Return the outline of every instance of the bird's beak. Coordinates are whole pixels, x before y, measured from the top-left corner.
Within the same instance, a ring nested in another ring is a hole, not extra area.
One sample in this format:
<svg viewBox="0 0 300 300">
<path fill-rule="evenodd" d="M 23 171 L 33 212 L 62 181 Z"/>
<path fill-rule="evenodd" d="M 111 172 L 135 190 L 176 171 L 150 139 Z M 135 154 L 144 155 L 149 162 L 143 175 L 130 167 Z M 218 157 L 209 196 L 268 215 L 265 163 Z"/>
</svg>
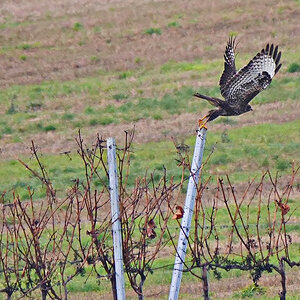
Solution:
<svg viewBox="0 0 300 300">
<path fill-rule="evenodd" d="M 253 111 L 252 107 L 250 110 Z"/>
</svg>

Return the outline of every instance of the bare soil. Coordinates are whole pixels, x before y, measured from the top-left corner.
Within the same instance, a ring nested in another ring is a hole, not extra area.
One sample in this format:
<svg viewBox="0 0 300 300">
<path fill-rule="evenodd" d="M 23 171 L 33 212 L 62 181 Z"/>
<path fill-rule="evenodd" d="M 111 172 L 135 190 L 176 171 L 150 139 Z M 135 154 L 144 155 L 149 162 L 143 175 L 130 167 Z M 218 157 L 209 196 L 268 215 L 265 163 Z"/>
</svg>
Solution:
<svg viewBox="0 0 300 300">
<path fill-rule="evenodd" d="M 300 9 L 297 1 L 255 0 L 251 1 L 209 0 L 176 0 L 172 1 L 160 0 L 75 0 L 18 0 L 2 0 L 0 6 L 0 88 L 6 88 L 13 85 L 40 83 L 46 81 L 65 81 L 98 74 L 99 70 L 118 72 L 145 67 L 153 68 L 169 61 L 192 61 L 198 58 L 205 62 L 221 58 L 229 33 L 237 33 L 239 38 L 239 53 L 254 55 L 267 42 L 279 43 L 282 51 L 299 51 L 300 39 Z M 135 142 L 140 143 L 170 139 L 172 135 L 179 139 L 192 135 L 197 128 L 197 121 L 205 112 L 200 111 L 193 113 L 186 113 L 163 120 L 144 119 L 134 123 L 110 124 L 106 126 L 96 126 L 82 131 L 87 144 L 92 143 L 98 133 L 105 137 L 114 136 L 120 142 L 123 138 L 123 131 L 136 127 Z M 27 137 L 25 143 L 12 142 L 9 135 L 3 136 L 0 142 L 0 159 L 11 159 L 30 155 L 30 141 L 34 140 L 43 152 L 56 154 L 65 151 L 75 151 L 76 147 L 75 138 L 77 134 L 76 130 L 68 129 L 63 133 L 53 132 L 34 134 Z M 300 118 L 300 101 L 286 101 L 254 106 L 255 111 L 233 119 L 237 122 L 231 124 L 215 123 L 209 124 L 209 130 L 213 131 L 265 123 L 282 123 L 287 120 L 296 120 Z M 214 300 L 229 297 L 251 283 L 247 276 L 210 282 Z M 277 276 L 263 276 L 261 284 L 269 287 L 269 296 L 276 296 L 279 290 L 280 280 Z M 188 299 L 199 299 L 201 292 L 201 283 L 184 283 L 180 292 L 190 295 Z M 169 286 L 160 285 L 146 291 L 146 299 L 167 298 Z M 289 272 L 287 284 L 288 290 L 299 294 L 300 270 Z M 111 299 L 111 294 L 90 293 L 82 294 L 70 295 L 70 299 Z M 163 34 L 144 34 L 148 28 L 160 28 Z M 210 81 L 200 82 L 195 81 L 195 86 L 216 85 Z M 169 22 L 177 21 L 180 27 L 168 27 Z M 286 69 L 289 63 L 282 55 L 283 69 Z M 133 291 L 128 291 L 128 298 L 137 298 Z"/>
<path fill-rule="evenodd" d="M 282 51 L 298 49 L 300 42 L 300 23 L 295 21 L 300 18 L 300 9 L 296 1 L 236 1 L 234 6 L 230 0 L 214 1 L 167 1 L 129 0 L 125 1 L 83 0 L 72 1 L 59 0 L 49 1 L 45 0 L 19 1 L 3 0 L 0 7 L 0 44 L 3 48 L 0 52 L 0 87 L 4 88 L 15 84 L 30 84 L 53 80 L 68 80 L 95 74 L 100 70 L 121 71 L 147 66 L 151 68 L 171 60 L 180 61 L 191 61 L 195 59 L 206 61 L 222 57 L 228 35 L 233 32 L 239 35 L 239 51 L 244 54 L 249 53 L 255 54 L 262 45 L 269 41 L 280 44 Z M 97 132 L 104 136 L 115 136 L 118 140 L 122 139 L 123 130 L 136 126 L 136 143 L 161 140 L 173 136 L 183 138 L 194 133 L 197 126 L 197 119 L 205 113 L 200 111 L 192 114 L 183 114 L 161 121 L 147 119 L 132 123 L 112 124 L 90 128 L 83 134 L 87 140 L 93 141 Z M 299 119 L 299 104 L 294 102 L 268 104 L 256 112 L 236 118 L 237 122 L 233 127 L 269 122 L 284 122 L 288 117 L 292 120 Z M 48 153 L 55 153 L 75 149 L 74 138 L 77 134 L 75 130 L 68 130 L 62 134 L 57 132 L 33 134 L 26 138 L 27 141 L 34 140 Z M 4 135 L 0 141 L 1 159 L 7 159 L 29 154 L 27 144 L 12 142 L 9 135 Z M 162 34 L 145 35 L 145 30 L 151 28 L 161 28 Z M 209 130 L 215 130 L 232 125 L 212 124 Z M 179 27 L 168 27 L 169 22 L 178 22 Z M 195 86 L 201 86 L 204 82 L 195 82 Z M 26 56 L 26 60 L 19 59 L 22 55 Z M 283 56 L 284 69 L 287 66 Z"/>
<path fill-rule="evenodd" d="M 300 17 L 299 7 L 296 1 L 279 2 L 275 0 L 269 1 L 235 1 L 234 7 L 230 0 L 214 1 L 166 1 L 131 0 L 127 1 L 109 1 L 61 0 L 49 1 L 45 0 L 19 1 L 4 0 L 1 4 L 0 19 L 2 26 L 0 37 L 0 44 L 3 50 L 1 54 L 0 65 L 2 72 L 0 78 L 0 86 L 8 86 L 14 84 L 36 83 L 47 80 L 69 80 L 95 73 L 100 68 L 107 70 L 125 70 L 138 67 L 135 58 L 140 57 L 142 65 L 156 65 L 172 60 L 178 61 L 200 59 L 209 60 L 221 57 L 229 32 L 238 32 L 240 41 L 239 49 L 241 53 L 254 53 L 268 41 L 279 43 L 282 49 L 294 49 L 300 45 L 300 23 L 295 21 Z M 151 27 L 162 29 L 162 35 L 150 35 L 143 32 Z M 181 27 L 175 28 L 166 26 L 173 21 L 178 21 Z M 33 46 L 24 50 L 20 46 L 26 43 Z M 20 60 L 22 53 L 27 56 L 26 61 Z M 90 58 L 94 56 L 100 58 L 95 62 Z M 82 27 L 76 28 L 76 23 L 80 23 Z"/>
<path fill-rule="evenodd" d="M 211 281 L 210 285 L 211 299 L 224 299 L 235 296 L 233 294 L 240 295 L 235 297 L 237 299 L 242 299 L 241 294 L 242 290 L 252 284 L 251 279 L 247 276 L 243 275 L 238 278 L 227 278 L 220 281 Z M 183 283 L 181 286 L 179 299 L 200 299 L 202 296 L 202 283 Z M 260 285 L 268 288 L 267 294 L 264 296 L 271 297 L 277 297 L 280 290 L 280 275 L 271 275 L 269 276 L 263 276 L 260 281 Z M 299 295 L 300 291 L 299 283 L 300 277 L 300 270 L 292 270 L 287 277 L 287 291 L 293 291 L 293 295 Z M 145 299 L 167 299 L 169 291 L 169 286 L 159 285 L 161 286 L 155 286 L 152 291 L 148 289 L 145 293 Z M 91 299 L 92 296 L 95 299 L 112 299 L 112 294 L 89 293 L 87 294 L 83 293 L 75 295 L 70 294 L 70 299 L 75 300 L 79 300 Z M 136 294 L 129 290 L 126 294 L 128 299 L 136 299 Z"/>
</svg>

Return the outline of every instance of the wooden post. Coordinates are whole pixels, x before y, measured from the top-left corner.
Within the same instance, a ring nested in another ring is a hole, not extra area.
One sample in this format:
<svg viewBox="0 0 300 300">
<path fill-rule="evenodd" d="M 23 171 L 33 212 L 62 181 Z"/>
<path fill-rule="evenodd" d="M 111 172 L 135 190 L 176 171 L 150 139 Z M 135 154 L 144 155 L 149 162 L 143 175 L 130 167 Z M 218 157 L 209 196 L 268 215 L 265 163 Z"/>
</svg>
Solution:
<svg viewBox="0 0 300 300">
<path fill-rule="evenodd" d="M 110 197 L 111 205 L 112 227 L 113 241 L 114 253 L 115 273 L 114 275 L 116 280 L 117 300 L 125 300 L 125 286 L 124 277 L 123 262 L 122 241 L 122 237 L 120 217 L 119 201 L 118 190 L 118 178 L 117 174 L 116 153 L 116 147 L 114 138 L 109 138 L 107 141 L 107 156 L 109 171 L 109 177 Z"/>
<path fill-rule="evenodd" d="M 184 264 L 189 235 L 193 213 L 195 200 L 197 192 L 197 186 L 199 179 L 200 168 L 201 168 L 204 149 L 206 138 L 206 134 L 207 130 L 203 128 L 197 131 L 197 135 L 196 140 L 193 158 L 190 174 L 187 191 L 186 199 L 184 209 L 184 213 L 181 225 L 177 249 L 174 266 L 171 285 L 169 295 L 169 300 L 176 300 L 178 299 L 182 275 L 183 266 Z"/>
</svg>

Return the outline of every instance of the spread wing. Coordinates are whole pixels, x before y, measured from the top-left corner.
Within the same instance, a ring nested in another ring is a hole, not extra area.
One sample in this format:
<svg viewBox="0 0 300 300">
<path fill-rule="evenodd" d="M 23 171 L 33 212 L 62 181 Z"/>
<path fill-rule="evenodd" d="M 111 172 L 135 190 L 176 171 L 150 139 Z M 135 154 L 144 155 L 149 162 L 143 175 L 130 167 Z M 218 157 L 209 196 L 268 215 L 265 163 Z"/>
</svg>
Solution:
<svg viewBox="0 0 300 300">
<path fill-rule="evenodd" d="M 274 47 L 272 43 L 270 47 L 268 43 L 267 46 L 259 53 L 243 68 L 237 72 L 234 76 L 229 79 L 224 87 L 223 97 L 232 105 L 245 105 L 249 103 L 255 96 L 263 90 L 267 88 L 275 74 L 280 70 L 281 64 L 279 64 L 281 56 L 281 52 L 278 52 L 278 46 Z"/>
<path fill-rule="evenodd" d="M 225 51 L 224 58 L 224 70 L 219 82 L 221 91 L 221 93 L 224 97 L 223 93 L 225 92 L 225 87 L 227 82 L 236 74 L 235 59 L 235 53 L 236 45 L 235 43 L 236 39 L 231 36 L 228 41 L 227 44 Z"/>
</svg>

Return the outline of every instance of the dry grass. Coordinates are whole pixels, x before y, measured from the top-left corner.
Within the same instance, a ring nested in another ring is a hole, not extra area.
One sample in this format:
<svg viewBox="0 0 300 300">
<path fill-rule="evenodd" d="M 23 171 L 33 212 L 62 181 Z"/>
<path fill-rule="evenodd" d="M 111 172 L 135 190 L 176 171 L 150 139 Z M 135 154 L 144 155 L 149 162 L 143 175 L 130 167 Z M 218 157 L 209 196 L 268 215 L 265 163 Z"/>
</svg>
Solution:
<svg viewBox="0 0 300 300">
<path fill-rule="evenodd" d="M 252 283 L 248 276 L 243 275 L 238 278 L 229 278 L 211 282 L 210 287 L 212 296 L 211 299 L 231 299 L 236 294 L 240 293 L 241 291 Z M 278 275 L 271 275 L 269 276 L 262 276 L 260 282 L 261 286 L 267 287 L 268 289 L 265 299 L 278 297 L 280 283 L 280 279 Z M 202 294 L 202 287 L 201 283 L 183 283 L 181 287 L 179 299 L 199 299 Z M 298 270 L 294 270 L 289 273 L 287 280 L 287 290 L 293 291 L 294 299 L 300 299 L 295 295 L 299 295 L 300 291 L 299 285 L 300 271 Z M 162 286 L 157 286 L 151 291 L 145 291 L 145 299 L 167 299 L 169 291 L 169 286 L 160 285 Z M 92 292 L 90 293 L 82 293 L 79 295 L 70 294 L 70 300 L 85 300 L 93 298 L 96 299 L 112 299 L 112 295 L 107 293 L 101 294 Z M 136 299 L 136 295 L 131 291 L 126 292 L 127 299 Z M 233 299 L 242 299 L 237 296 Z"/>
<path fill-rule="evenodd" d="M 194 134 L 198 123 L 194 121 L 199 118 L 199 113 L 184 113 L 173 117 L 169 119 L 160 120 L 144 119 L 135 122 L 135 142 L 139 143 L 156 142 L 165 139 L 171 140 L 171 137 L 175 137 L 179 140 Z M 11 139 L 9 135 L 3 137 L 0 144 L 2 150 L 1 159 L 11 159 L 19 157 L 21 155 L 30 156 L 30 140 L 39 141 L 39 145 L 43 152 L 55 154 L 76 148 L 75 138 L 77 135 L 77 129 L 66 128 L 66 131 L 62 133 L 52 132 L 32 134 L 28 140 L 28 143 L 10 143 Z M 254 106 L 254 112 L 249 113 L 235 119 L 236 122 L 232 124 L 216 123 L 211 124 L 209 130 L 212 131 L 229 129 L 266 123 L 285 123 L 287 120 L 292 121 L 300 119 L 300 103 L 295 101 L 286 101 L 284 102 L 276 102 L 263 105 L 263 109 L 258 105 Z M 83 131 L 87 143 L 92 143 L 98 131 L 105 139 L 110 136 L 114 136 L 119 144 L 123 141 L 124 130 L 131 129 L 133 125 L 121 123 L 120 124 L 98 125 Z"/>
<path fill-rule="evenodd" d="M 282 49 L 294 49 L 299 46 L 299 22 L 290 22 L 299 18 L 299 8 L 296 1 L 287 1 L 283 3 L 276 1 L 238 1 L 233 8 L 232 1 L 173 1 L 171 6 L 168 1 L 127 1 L 122 3 L 115 1 L 73 1 L 20 1 L 16 4 L 8 0 L 3 2 L 0 17 L 2 24 L 0 40 L 3 49 L 0 63 L 1 69 L 5 71 L 0 80 L 0 86 L 34 83 L 46 80 L 65 80 L 93 74 L 100 68 L 108 70 L 126 70 L 141 66 L 134 60 L 140 56 L 142 65 L 155 65 L 164 63 L 172 59 L 177 61 L 199 59 L 209 60 L 221 57 L 225 42 L 230 32 L 238 32 L 240 40 L 240 51 L 253 53 L 267 41 L 280 42 Z M 149 27 L 160 27 L 163 35 L 148 35 L 143 33 Z M 175 20 L 181 25 L 177 28 L 167 27 L 168 23 Z M 27 51 L 18 47 L 23 44 L 32 45 Z M 78 31 L 73 28 L 77 22 L 83 25 Z M 24 53 L 28 59 L 24 62 L 18 58 Z M 100 58 L 96 62 L 91 60 L 92 56 Z"/>
<path fill-rule="evenodd" d="M 225 43 L 229 33 L 238 33 L 240 42 L 239 50 L 244 56 L 248 53 L 251 57 L 267 41 L 278 42 L 283 51 L 297 51 L 300 43 L 299 30 L 299 22 L 290 22 L 300 17 L 299 7 L 296 1 L 287 1 L 283 3 L 276 1 L 238 1 L 234 7 L 230 0 L 215 1 L 173 1 L 171 6 L 168 1 L 141 1 L 133 0 L 124 2 L 112 1 L 51 1 L 19 1 L 17 5 L 13 1 L 7 0 L 2 3 L 0 14 L 0 46 L 0 69 L 5 70 L 0 77 L 0 86 L 4 88 L 16 84 L 30 84 L 48 81 L 73 80 L 90 75 L 96 76 L 100 70 L 115 71 L 124 71 L 134 69 L 152 70 L 171 60 L 180 61 L 192 61 L 198 58 L 205 62 L 222 58 Z M 178 115 L 166 120 L 143 119 L 136 122 L 136 142 L 158 141 L 170 136 L 185 137 L 194 133 L 199 112 Z M 67 105 L 71 105 L 70 112 L 82 111 L 87 104 L 99 107 L 109 104 L 119 105 L 110 99 L 90 99 L 87 95 L 72 97 L 67 97 L 58 97 L 54 102 L 45 100 L 44 114 L 29 121 L 37 124 L 41 120 L 47 122 L 51 113 L 63 113 Z M 293 120 L 299 118 L 299 105 L 295 103 L 277 103 L 270 106 L 274 109 L 261 117 L 261 113 L 257 112 L 240 117 L 234 126 L 246 126 L 260 122 L 282 122 L 288 117 Z M 64 132 L 39 133 L 26 136 L 26 140 L 39 140 L 44 152 L 54 153 L 75 148 L 73 138 L 78 130 L 66 128 Z M 170 79 L 175 83 L 177 88 L 186 85 L 197 87 L 202 86 L 215 86 L 222 67 L 221 63 L 216 71 L 200 80 L 186 72 L 174 73 Z M 2 160 L 23 154 L 27 155 L 26 144 L 14 141 L 9 134 L 3 136 L 0 142 Z M 104 136 L 112 135 L 119 139 L 124 129 L 133 125 L 120 123 L 104 126 L 95 126 L 87 130 L 87 135 L 94 136 L 96 132 L 101 132 Z M 149 97 L 162 95 L 169 90 L 161 86 L 155 87 L 154 79 L 141 85 L 144 97 Z M 145 30 L 152 27 L 162 29 L 162 35 L 153 35 L 145 34 Z M 171 21 L 176 21 L 180 27 L 167 27 Z M 223 128 L 225 124 L 214 124 L 211 129 Z M 136 95 L 134 83 L 131 94 Z M 239 56 L 239 65 L 245 62 Z M 99 83 L 103 78 L 99 74 Z M 19 59 L 25 55 L 26 60 Z M 285 60 L 284 68 L 288 67 Z"/>
<path fill-rule="evenodd" d="M 0 87 L 4 89 L 17 84 L 25 85 L 50 81 L 58 81 L 77 80 L 82 77 L 99 76 L 99 83 L 103 78 L 101 74 L 109 73 L 105 80 L 118 77 L 119 72 L 131 70 L 156 71 L 157 77 L 142 84 L 143 97 L 161 96 L 171 88 L 167 85 L 158 85 L 161 65 L 172 60 L 177 61 L 193 61 L 198 58 L 205 63 L 222 59 L 225 43 L 230 33 L 237 33 L 240 41 L 239 48 L 238 67 L 258 51 L 268 41 L 279 43 L 282 50 L 294 53 L 300 50 L 300 22 L 295 21 L 300 18 L 300 10 L 297 1 L 279 1 L 271 0 L 235 1 L 234 5 L 230 0 L 155 1 L 145 0 L 110 1 L 98 0 L 22 0 L 18 1 L 2 0 L 0 12 L 0 67 L 2 71 L 0 77 Z M 14 142 L 9 134 L 2 136 L 0 142 L 0 158 L 4 160 L 24 156 L 30 156 L 29 144 L 31 139 L 37 141 L 43 152 L 56 154 L 62 151 L 77 149 L 74 139 L 78 129 L 66 128 L 63 132 L 31 133 L 21 142 Z M 163 120 L 143 119 L 135 122 L 136 131 L 135 142 L 142 143 L 167 139 L 173 136 L 180 140 L 192 135 L 196 128 L 200 112 L 178 114 Z M 265 104 L 258 110 L 258 105 L 254 106 L 254 112 L 235 119 L 234 124 L 213 123 L 209 129 L 213 131 L 265 123 L 282 123 L 300 118 L 300 101 L 285 101 Z M 30 121 L 37 122 L 42 118 L 47 118 L 48 112 L 55 111 L 63 112 L 66 103 L 74 106 L 69 110 L 75 113 L 83 110 L 87 104 L 93 105 L 96 100 L 85 95 L 75 98 L 71 96 L 61 97 L 54 103 L 47 101 L 44 115 Z M 250 279 L 245 276 L 211 282 L 212 299 L 231 298 L 235 292 L 250 284 Z M 186 72 L 174 74 L 169 79 L 178 90 L 183 86 L 215 86 L 222 67 L 221 63 L 218 68 L 200 80 Z M 99 131 L 104 137 L 115 136 L 118 142 L 123 140 L 123 130 L 134 126 L 131 122 L 114 124 L 84 128 L 85 143 L 90 144 Z M 201 285 L 197 283 L 183 283 L 181 291 L 185 295 L 180 299 L 198 299 L 201 294 Z M 264 276 L 261 281 L 262 286 L 269 286 L 268 297 L 274 297 L 278 294 L 279 276 Z M 167 299 L 169 286 L 162 285 L 146 291 L 146 299 Z M 291 271 L 288 278 L 287 289 L 299 294 L 299 271 Z M 91 293 L 86 294 L 70 295 L 70 299 L 111 299 L 111 294 Z M 162 34 L 145 35 L 145 30 L 151 28 L 161 28 Z M 116 100 L 101 101 L 102 94 L 99 98 L 99 107 L 112 103 L 117 106 Z M 136 86 L 132 83 L 131 95 L 137 95 Z M 283 55 L 283 72 L 289 63 Z M 178 22 L 179 27 L 168 27 L 169 22 Z M 135 294 L 128 291 L 128 299 L 136 298 Z M 236 188 L 243 190 L 243 184 Z M 139 78 L 131 78 L 131 83 Z M 170 253 L 161 253 L 162 257 Z"/>
</svg>

